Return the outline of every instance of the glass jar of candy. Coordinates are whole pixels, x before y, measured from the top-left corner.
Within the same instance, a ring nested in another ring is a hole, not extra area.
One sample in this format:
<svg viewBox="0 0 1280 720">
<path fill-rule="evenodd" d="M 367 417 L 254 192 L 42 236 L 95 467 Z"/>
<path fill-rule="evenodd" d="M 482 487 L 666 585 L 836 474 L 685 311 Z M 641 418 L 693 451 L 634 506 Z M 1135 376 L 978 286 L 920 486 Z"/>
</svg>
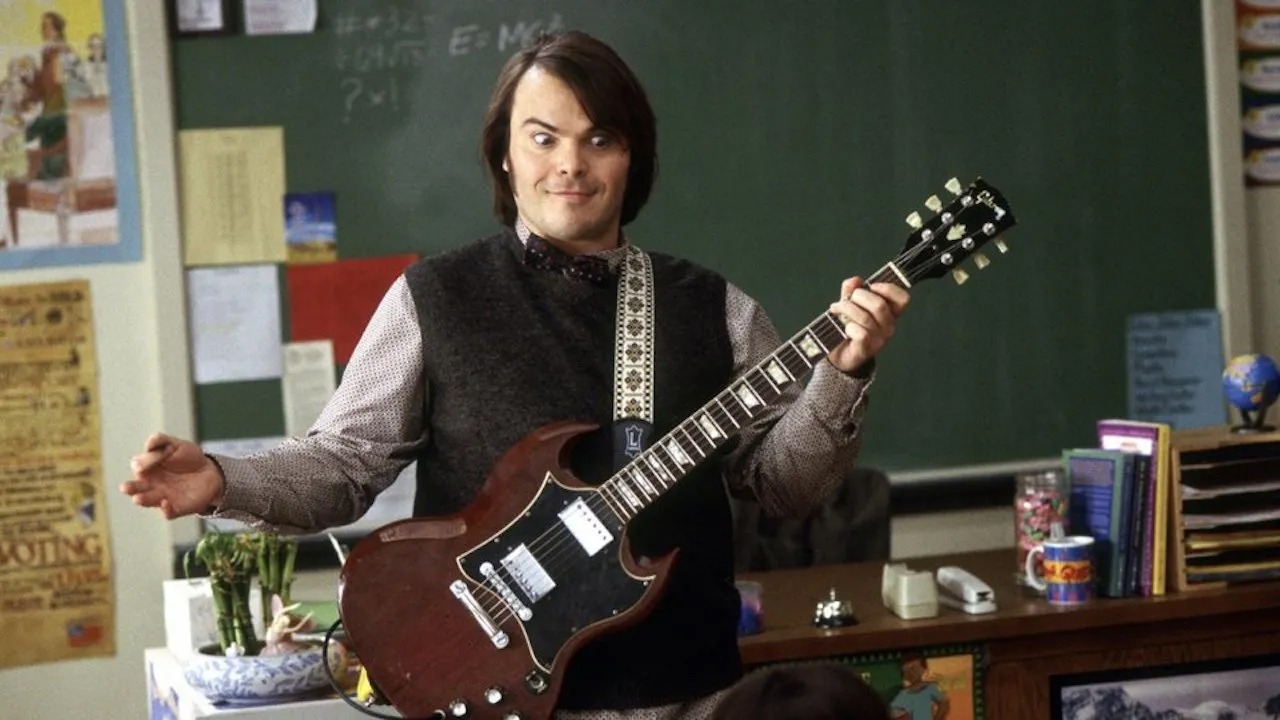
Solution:
<svg viewBox="0 0 1280 720">
<path fill-rule="evenodd" d="M 1055 534 L 1068 532 L 1068 489 L 1065 476 L 1061 469 L 1051 469 L 1043 471 L 1018 474 L 1015 479 L 1014 513 L 1016 558 L 1015 578 L 1019 584 L 1030 587 L 1025 578 L 1026 557 L 1032 548 Z M 1038 574 L 1042 569 L 1038 559 L 1035 569 Z"/>
</svg>

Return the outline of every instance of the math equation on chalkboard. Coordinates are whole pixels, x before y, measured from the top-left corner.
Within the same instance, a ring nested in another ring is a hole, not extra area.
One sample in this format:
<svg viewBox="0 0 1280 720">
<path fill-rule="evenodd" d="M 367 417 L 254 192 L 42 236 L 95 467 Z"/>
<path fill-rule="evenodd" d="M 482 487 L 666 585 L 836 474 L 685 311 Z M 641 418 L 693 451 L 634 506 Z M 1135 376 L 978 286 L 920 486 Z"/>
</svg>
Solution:
<svg viewBox="0 0 1280 720">
<path fill-rule="evenodd" d="M 330 24 L 333 39 L 332 62 L 337 74 L 337 92 L 343 122 L 348 123 L 359 114 L 400 112 L 402 104 L 402 92 L 415 72 L 427 67 L 462 61 L 487 54 L 504 58 L 530 43 L 541 34 L 564 30 L 564 18 L 559 13 L 548 13 L 546 17 L 513 18 L 497 21 L 482 21 L 433 13 L 413 3 L 360 9 L 366 3 L 351 3 L 340 10 Z"/>
</svg>

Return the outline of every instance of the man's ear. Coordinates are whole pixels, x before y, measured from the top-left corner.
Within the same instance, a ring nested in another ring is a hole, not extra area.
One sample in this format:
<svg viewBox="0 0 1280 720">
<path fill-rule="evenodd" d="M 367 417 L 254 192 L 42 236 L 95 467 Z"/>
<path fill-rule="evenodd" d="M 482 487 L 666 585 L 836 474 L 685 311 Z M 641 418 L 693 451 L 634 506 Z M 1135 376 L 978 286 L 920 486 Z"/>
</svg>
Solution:
<svg viewBox="0 0 1280 720">
<path fill-rule="evenodd" d="M 502 168 L 503 172 L 508 173 L 510 172 L 508 159 L 504 158 L 502 162 Z"/>
</svg>

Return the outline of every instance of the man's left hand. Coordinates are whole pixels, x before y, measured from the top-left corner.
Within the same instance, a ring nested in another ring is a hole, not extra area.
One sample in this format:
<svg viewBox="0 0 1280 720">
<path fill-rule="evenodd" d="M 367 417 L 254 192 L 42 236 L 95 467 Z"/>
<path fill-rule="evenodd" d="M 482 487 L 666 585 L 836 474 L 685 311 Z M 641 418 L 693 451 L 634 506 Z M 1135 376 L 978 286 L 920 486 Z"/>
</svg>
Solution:
<svg viewBox="0 0 1280 720">
<path fill-rule="evenodd" d="M 841 287 L 841 301 L 832 304 L 829 309 L 844 321 L 847 340 L 831 351 L 828 356 L 829 361 L 837 368 L 847 373 L 855 371 L 876 356 L 894 334 L 897 320 L 910 302 L 910 295 L 905 289 L 890 283 L 874 283 L 867 285 L 859 276 L 844 280 Z"/>
</svg>

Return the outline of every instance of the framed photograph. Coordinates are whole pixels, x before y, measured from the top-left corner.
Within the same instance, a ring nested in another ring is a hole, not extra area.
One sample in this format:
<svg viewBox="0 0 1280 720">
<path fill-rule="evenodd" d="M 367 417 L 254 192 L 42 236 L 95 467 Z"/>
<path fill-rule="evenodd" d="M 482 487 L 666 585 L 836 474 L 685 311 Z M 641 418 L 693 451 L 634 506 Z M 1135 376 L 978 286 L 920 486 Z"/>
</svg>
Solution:
<svg viewBox="0 0 1280 720">
<path fill-rule="evenodd" d="M 230 33 L 232 28 L 231 18 L 232 4 L 231 0 L 171 0 L 171 15 L 174 34 L 180 36 L 211 35 L 220 35 Z"/>
<path fill-rule="evenodd" d="M 1096 672 L 1052 677 L 1050 682 L 1051 716 L 1054 720 L 1082 720 L 1102 717 L 1223 719 L 1272 718 L 1280 716 L 1280 654 L 1255 656 L 1126 670 Z"/>
</svg>

